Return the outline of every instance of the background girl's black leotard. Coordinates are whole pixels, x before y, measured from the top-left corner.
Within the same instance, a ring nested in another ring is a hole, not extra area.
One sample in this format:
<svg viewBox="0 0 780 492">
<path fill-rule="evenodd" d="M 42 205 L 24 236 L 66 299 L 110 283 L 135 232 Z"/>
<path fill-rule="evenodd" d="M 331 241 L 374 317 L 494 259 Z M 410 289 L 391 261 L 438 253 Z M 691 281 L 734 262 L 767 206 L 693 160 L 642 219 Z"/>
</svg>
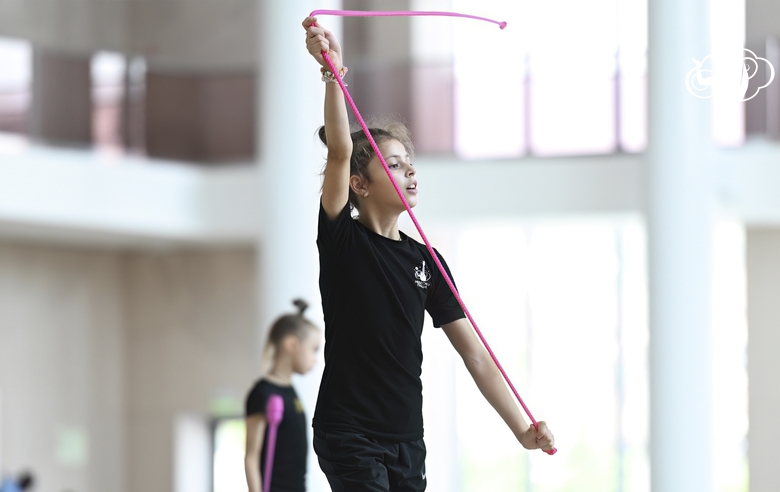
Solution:
<svg viewBox="0 0 780 492">
<path fill-rule="evenodd" d="M 279 426 L 273 464 L 271 489 L 295 492 L 305 492 L 305 479 L 307 459 L 307 451 L 306 420 L 303 407 L 294 389 L 288 386 L 279 386 L 264 379 L 260 379 L 253 387 L 247 397 L 245 405 L 246 415 L 265 414 L 268 400 L 272 394 L 280 395 L 284 401 L 284 411 L 283 418 Z M 268 438 L 268 427 L 266 427 L 259 465 L 261 476 L 265 472 Z"/>
</svg>

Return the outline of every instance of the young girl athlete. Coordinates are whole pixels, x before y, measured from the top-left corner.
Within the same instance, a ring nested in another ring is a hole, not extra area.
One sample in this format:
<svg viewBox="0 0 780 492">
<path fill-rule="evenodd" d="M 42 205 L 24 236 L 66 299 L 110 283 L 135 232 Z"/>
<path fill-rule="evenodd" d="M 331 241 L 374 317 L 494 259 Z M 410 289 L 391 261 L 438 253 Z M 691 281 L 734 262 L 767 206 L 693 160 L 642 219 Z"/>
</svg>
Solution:
<svg viewBox="0 0 780 492">
<path fill-rule="evenodd" d="M 320 259 L 320 285 L 325 323 L 325 367 L 313 420 L 315 453 L 333 491 L 424 491 L 426 486 L 425 447 L 423 440 L 421 369 L 422 360 L 421 339 L 425 310 L 431 315 L 435 327 L 441 327 L 464 362 L 481 392 L 526 449 L 553 449 L 554 437 L 544 422 L 539 422 L 538 430 L 526 423 L 494 362 L 479 341 L 424 245 L 413 240 L 398 230 L 398 217 L 405 209 L 382 166 L 362 132 L 350 133 L 344 97 L 337 83 L 325 83 L 324 131 L 319 132 L 328 149 L 323 183 L 317 241 Z M 408 133 L 401 124 L 370 129 L 410 207 L 417 205 L 418 181 L 411 159 L 413 152 Z M 346 72 L 338 39 L 310 17 L 303 20 L 308 51 L 322 67 L 324 81 L 335 80 L 321 54 L 325 50 L 340 73 Z M 351 219 L 351 206 L 359 212 L 358 220 Z"/>
<path fill-rule="evenodd" d="M 278 318 L 272 326 L 268 337 L 266 359 L 272 362 L 271 370 L 254 385 L 246 400 L 246 441 L 245 470 L 249 492 L 261 492 L 263 488 L 262 473 L 266 468 L 268 433 L 266 410 L 267 402 L 272 395 L 280 395 L 284 403 L 283 419 L 279 425 L 271 477 L 271 492 L 305 492 L 306 457 L 307 453 L 306 420 L 303 408 L 292 385 L 292 374 L 306 374 L 314 365 L 320 342 L 319 329 L 302 315 L 308 305 L 303 300 L 296 300 L 297 313 L 284 315 Z"/>
</svg>

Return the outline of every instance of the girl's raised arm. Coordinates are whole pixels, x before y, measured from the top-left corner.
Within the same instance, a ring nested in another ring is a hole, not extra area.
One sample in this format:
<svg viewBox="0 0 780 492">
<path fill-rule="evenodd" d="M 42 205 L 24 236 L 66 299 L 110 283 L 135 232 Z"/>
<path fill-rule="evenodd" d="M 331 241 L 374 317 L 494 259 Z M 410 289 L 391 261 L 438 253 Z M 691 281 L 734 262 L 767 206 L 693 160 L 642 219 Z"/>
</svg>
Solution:
<svg viewBox="0 0 780 492">
<path fill-rule="evenodd" d="M 352 143 L 346 106 L 343 94 L 338 84 L 329 82 L 326 86 L 324 109 L 324 124 L 328 153 L 323 185 L 322 205 L 328 218 L 335 219 L 347 204 L 349 196 L 350 160 L 352 149 Z M 322 55 L 323 51 L 327 52 L 337 71 L 343 67 L 343 59 L 340 44 L 332 33 L 315 24 L 317 18 L 307 17 L 302 24 L 307 33 L 306 42 L 308 51 L 326 70 L 330 70 Z"/>
</svg>

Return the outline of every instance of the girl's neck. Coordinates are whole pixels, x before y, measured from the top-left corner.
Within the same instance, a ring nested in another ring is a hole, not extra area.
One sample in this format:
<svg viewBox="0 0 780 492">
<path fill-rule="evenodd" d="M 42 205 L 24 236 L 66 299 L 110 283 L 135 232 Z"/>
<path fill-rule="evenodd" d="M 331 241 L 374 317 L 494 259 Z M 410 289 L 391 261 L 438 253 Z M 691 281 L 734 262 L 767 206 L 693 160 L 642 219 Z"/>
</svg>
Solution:
<svg viewBox="0 0 780 492">
<path fill-rule="evenodd" d="M 277 360 L 274 364 L 270 371 L 266 374 L 265 378 L 275 384 L 282 386 L 290 386 L 292 383 L 292 376 L 293 372 L 292 367 L 289 361 L 281 360 Z"/>
<path fill-rule="evenodd" d="M 363 206 L 359 212 L 358 221 L 366 227 L 379 235 L 395 240 L 401 240 L 398 225 L 398 220 L 399 214 L 394 212 L 389 214 L 385 213 L 380 213 L 371 207 Z"/>
</svg>

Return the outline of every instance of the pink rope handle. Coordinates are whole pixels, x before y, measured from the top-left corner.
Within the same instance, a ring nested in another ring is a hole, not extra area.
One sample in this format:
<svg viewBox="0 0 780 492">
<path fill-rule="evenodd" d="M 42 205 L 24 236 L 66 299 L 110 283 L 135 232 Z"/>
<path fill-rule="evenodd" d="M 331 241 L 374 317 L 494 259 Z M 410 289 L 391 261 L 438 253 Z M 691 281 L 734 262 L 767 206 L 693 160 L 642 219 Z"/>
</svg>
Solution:
<svg viewBox="0 0 780 492">
<path fill-rule="evenodd" d="M 470 313 L 453 282 L 443 266 L 407 201 L 400 187 L 394 178 L 382 154 L 343 81 L 327 52 L 323 51 L 322 55 L 328 65 L 369 142 L 380 161 L 385 171 L 439 270 L 460 306 L 509 387 L 531 421 L 533 426 L 538 430 L 538 423 L 525 403 Z M 421 12 L 399 11 L 360 11 L 338 10 L 315 10 L 310 14 L 311 18 L 318 14 L 348 16 L 413 16 L 417 15 L 430 16 L 442 16 L 461 17 L 491 22 L 497 24 L 503 30 L 507 22 L 499 22 L 491 19 L 450 12 Z M 558 450 L 554 448 L 543 452 L 553 456 Z"/>
<path fill-rule="evenodd" d="M 272 394 L 266 404 L 266 418 L 268 425 L 268 430 L 266 448 L 266 461 L 263 476 L 263 492 L 270 492 L 272 479 L 273 466 L 275 454 L 278 428 L 283 419 L 284 409 L 284 402 L 282 397 L 277 394 Z"/>
</svg>

